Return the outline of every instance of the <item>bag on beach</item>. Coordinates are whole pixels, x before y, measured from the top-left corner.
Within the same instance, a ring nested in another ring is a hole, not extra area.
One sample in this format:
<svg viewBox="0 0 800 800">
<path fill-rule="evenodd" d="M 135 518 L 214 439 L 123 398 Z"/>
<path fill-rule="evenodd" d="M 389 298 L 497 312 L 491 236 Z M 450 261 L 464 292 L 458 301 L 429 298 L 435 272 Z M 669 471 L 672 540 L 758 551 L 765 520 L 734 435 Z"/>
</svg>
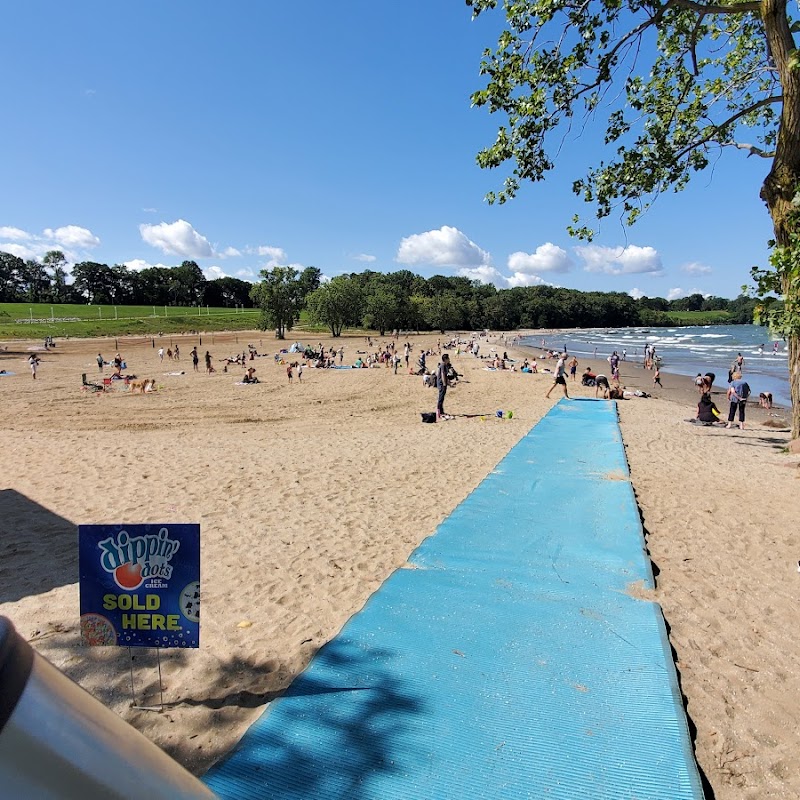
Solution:
<svg viewBox="0 0 800 800">
<path fill-rule="evenodd" d="M 741 386 L 741 392 L 737 393 L 741 400 L 746 400 L 749 398 L 751 391 L 748 382 L 743 382 Z"/>
<path fill-rule="evenodd" d="M 421 412 L 422 423 L 435 423 L 437 418 L 436 412 Z"/>
</svg>

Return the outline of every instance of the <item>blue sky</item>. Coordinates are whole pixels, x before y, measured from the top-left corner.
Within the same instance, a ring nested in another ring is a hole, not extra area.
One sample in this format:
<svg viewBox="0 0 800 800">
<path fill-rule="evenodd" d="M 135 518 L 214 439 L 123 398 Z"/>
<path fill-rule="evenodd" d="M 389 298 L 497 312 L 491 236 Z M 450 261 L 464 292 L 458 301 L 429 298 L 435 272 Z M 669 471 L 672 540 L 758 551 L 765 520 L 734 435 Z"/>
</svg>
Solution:
<svg viewBox="0 0 800 800">
<path fill-rule="evenodd" d="M 547 182 L 523 187 L 516 200 L 499 207 L 486 204 L 484 194 L 501 186 L 503 174 L 477 168 L 475 153 L 493 140 L 500 118 L 470 107 L 470 93 L 484 86 L 478 72 L 482 50 L 494 44 L 500 14 L 474 20 L 461 0 L 306 2 L 187 0 L 138 0 L 134 2 L 27 0 L 4 8 L 4 69 L 0 75 L 0 96 L 7 117 L 0 138 L 4 165 L 0 207 L 0 250 L 38 259 L 49 249 L 63 249 L 72 262 L 90 260 L 138 268 L 196 260 L 209 278 L 228 275 L 257 281 L 259 270 L 278 264 L 318 267 L 328 277 L 347 272 L 409 270 L 422 275 L 465 275 L 504 287 L 544 282 L 570 288 L 675 297 L 697 291 L 734 298 L 753 264 L 765 265 L 772 226 L 758 193 L 769 163 L 732 150 L 679 194 L 661 196 L 648 214 L 631 229 L 609 218 L 591 245 L 570 239 L 565 230 L 573 215 L 591 210 L 571 194 L 571 184 L 600 153 L 599 137 L 570 138 Z"/>
</svg>

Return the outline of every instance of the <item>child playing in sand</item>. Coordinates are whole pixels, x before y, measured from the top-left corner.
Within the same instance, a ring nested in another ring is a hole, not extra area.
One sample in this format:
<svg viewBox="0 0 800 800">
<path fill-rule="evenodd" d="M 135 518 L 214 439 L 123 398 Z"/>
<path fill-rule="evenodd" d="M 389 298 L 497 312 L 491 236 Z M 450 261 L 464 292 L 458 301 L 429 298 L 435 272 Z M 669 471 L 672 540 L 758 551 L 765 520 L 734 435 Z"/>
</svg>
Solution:
<svg viewBox="0 0 800 800">
<path fill-rule="evenodd" d="M 288 363 L 287 368 L 287 372 L 288 382 L 291 384 L 293 381 L 293 372 L 292 365 Z"/>
</svg>

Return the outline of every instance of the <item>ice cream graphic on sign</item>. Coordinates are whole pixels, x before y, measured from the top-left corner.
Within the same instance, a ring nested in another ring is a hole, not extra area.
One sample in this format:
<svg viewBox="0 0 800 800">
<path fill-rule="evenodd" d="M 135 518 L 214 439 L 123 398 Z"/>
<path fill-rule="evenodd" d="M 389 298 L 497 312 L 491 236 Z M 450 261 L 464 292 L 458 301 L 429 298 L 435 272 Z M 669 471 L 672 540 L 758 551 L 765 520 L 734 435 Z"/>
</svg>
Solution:
<svg viewBox="0 0 800 800">
<path fill-rule="evenodd" d="M 155 577 L 169 579 L 172 574 L 172 568 L 169 562 L 180 547 L 180 542 L 169 539 L 168 529 L 164 527 L 159 530 L 158 534 L 132 537 L 125 530 L 97 544 L 102 552 L 100 561 L 104 570 L 113 574 L 115 581 L 120 588 L 128 590 L 136 589 L 148 578 Z"/>
<path fill-rule="evenodd" d="M 200 588 L 199 524 L 136 524 L 132 525 L 79 525 L 80 596 L 81 602 L 81 633 L 85 644 L 160 647 L 199 647 Z"/>
</svg>

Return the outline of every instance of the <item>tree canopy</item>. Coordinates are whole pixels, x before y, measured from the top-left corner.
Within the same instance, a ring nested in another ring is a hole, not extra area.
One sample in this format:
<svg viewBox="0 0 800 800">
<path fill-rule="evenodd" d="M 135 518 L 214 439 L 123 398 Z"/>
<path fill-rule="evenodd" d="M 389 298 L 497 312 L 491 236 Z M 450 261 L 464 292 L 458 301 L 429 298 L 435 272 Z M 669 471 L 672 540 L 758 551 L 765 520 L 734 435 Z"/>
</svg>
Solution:
<svg viewBox="0 0 800 800">
<path fill-rule="evenodd" d="M 478 163 L 484 168 L 510 167 L 501 188 L 487 198 L 500 204 L 514 198 L 522 182 L 543 180 L 552 167 L 563 136 L 573 127 L 592 123 L 604 112 L 608 158 L 574 179 L 573 192 L 592 205 L 597 220 L 616 212 L 630 225 L 662 191 L 683 189 L 695 172 L 705 169 L 726 148 L 769 160 L 769 172 L 759 192 L 773 221 L 776 251 L 771 280 L 759 272 L 761 290 L 781 292 L 786 303 L 771 318 L 788 338 L 794 438 L 800 436 L 800 309 L 800 265 L 797 209 L 800 184 L 800 70 L 794 35 L 800 29 L 788 12 L 788 0 L 731 0 L 721 2 L 684 0 L 502 0 L 506 23 L 495 48 L 486 50 L 480 67 L 487 84 L 473 94 L 473 104 L 503 116 L 495 141 L 478 154 Z M 475 16 L 498 7 L 500 0 L 465 0 Z M 591 239 L 595 229 L 575 218 L 569 229 L 573 235 Z"/>
</svg>

